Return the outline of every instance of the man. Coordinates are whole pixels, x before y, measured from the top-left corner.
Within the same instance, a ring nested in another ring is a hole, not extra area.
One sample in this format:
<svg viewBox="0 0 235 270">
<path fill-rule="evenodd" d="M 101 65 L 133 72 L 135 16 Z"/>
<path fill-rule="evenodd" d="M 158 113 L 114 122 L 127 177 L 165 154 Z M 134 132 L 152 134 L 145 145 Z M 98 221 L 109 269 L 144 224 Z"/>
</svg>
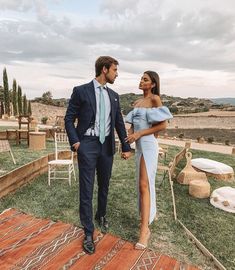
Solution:
<svg viewBox="0 0 235 270">
<path fill-rule="evenodd" d="M 107 83 L 113 84 L 118 74 L 117 69 L 118 61 L 110 56 L 102 56 L 97 59 L 95 64 L 96 74 L 96 78 L 89 83 L 74 88 L 65 117 L 65 126 L 73 152 L 77 151 L 78 155 L 80 198 L 80 220 L 84 228 L 85 236 L 83 243 L 83 248 L 86 253 L 91 254 L 95 252 L 95 248 L 93 238 L 94 227 L 93 220 L 92 201 L 95 173 L 97 173 L 98 191 L 98 205 L 95 217 L 100 227 L 102 232 L 106 232 L 108 228 L 108 223 L 106 217 L 106 211 L 109 182 L 111 175 L 113 156 L 115 152 L 115 141 L 114 128 L 116 130 L 122 145 L 122 157 L 126 159 L 130 157 L 131 153 L 130 146 L 124 141 L 127 136 L 123 119 L 120 109 L 119 98 L 118 94 L 111 89 L 107 87 Z M 73 124 L 78 117 L 78 122 L 77 127 Z"/>
</svg>

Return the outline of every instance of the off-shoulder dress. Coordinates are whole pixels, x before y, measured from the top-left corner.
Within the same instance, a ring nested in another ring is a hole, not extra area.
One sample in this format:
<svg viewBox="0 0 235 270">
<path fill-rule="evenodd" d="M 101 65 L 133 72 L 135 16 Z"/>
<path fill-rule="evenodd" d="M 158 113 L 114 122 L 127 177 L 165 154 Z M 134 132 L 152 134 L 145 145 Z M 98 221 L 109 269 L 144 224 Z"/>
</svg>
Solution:
<svg viewBox="0 0 235 270">
<path fill-rule="evenodd" d="M 142 155 L 144 158 L 148 177 L 150 194 L 150 206 L 149 225 L 153 221 L 156 215 L 157 211 L 156 203 L 155 180 L 157 171 L 158 155 L 158 144 L 157 140 L 153 134 L 149 135 L 143 136 L 136 141 L 135 155 L 136 163 L 136 180 L 138 199 L 138 206 L 140 211 L 139 179 L 140 171 L 140 160 Z M 165 105 L 160 107 L 147 108 L 141 107 L 137 107 L 130 111 L 125 118 L 125 122 L 132 124 L 134 129 L 134 132 L 152 127 L 152 125 L 173 118 L 173 117 L 169 110 Z"/>
</svg>

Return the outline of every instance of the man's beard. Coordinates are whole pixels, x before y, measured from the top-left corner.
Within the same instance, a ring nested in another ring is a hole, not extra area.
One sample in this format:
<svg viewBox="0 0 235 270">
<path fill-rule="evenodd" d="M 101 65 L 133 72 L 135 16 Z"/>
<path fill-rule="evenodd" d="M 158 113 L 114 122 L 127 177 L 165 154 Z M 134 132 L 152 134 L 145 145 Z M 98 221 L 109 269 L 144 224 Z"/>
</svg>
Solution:
<svg viewBox="0 0 235 270">
<path fill-rule="evenodd" d="M 114 83 L 115 79 L 115 77 L 112 81 L 107 75 L 106 77 L 106 82 L 112 84 Z"/>
</svg>

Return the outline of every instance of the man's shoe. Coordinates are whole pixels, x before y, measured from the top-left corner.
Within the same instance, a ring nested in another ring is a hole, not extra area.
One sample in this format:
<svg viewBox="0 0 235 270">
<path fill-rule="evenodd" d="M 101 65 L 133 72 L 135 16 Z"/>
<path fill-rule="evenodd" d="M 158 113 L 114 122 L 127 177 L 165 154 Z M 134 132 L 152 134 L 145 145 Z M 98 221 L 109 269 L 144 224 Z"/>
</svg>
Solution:
<svg viewBox="0 0 235 270">
<path fill-rule="evenodd" d="M 104 233 L 104 234 L 108 232 L 108 228 L 109 228 L 108 222 L 106 218 L 107 217 L 96 217 L 95 219 L 97 222 L 100 228 L 102 233 Z"/>
<path fill-rule="evenodd" d="M 92 254 L 95 252 L 95 247 L 93 239 L 94 238 L 90 235 L 87 236 L 86 235 L 83 241 L 83 248 L 86 253 L 91 255 Z"/>
</svg>

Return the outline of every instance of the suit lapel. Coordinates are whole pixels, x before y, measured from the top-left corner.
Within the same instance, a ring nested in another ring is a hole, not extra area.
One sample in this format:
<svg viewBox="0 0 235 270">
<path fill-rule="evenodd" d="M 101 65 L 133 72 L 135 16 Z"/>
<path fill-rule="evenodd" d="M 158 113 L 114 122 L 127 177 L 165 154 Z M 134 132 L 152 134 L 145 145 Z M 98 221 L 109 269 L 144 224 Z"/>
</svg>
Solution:
<svg viewBox="0 0 235 270">
<path fill-rule="evenodd" d="M 108 88 L 107 87 L 107 91 L 110 99 L 111 107 L 111 123 L 113 123 L 115 117 L 115 113 L 114 108 L 115 102 L 117 102 L 115 97 L 112 91 Z"/>
<path fill-rule="evenodd" d="M 96 114 L 96 98 L 94 86 L 93 81 L 91 81 L 88 85 L 87 94 L 89 98 L 92 109 L 94 113 L 95 116 Z M 113 92 L 107 86 L 107 91 L 110 99 L 111 107 L 111 120 L 112 124 L 115 118 L 115 104 L 117 101 L 117 100 Z"/>
<path fill-rule="evenodd" d="M 94 86 L 93 81 L 91 81 L 88 85 L 87 93 L 91 104 L 92 110 L 93 108 L 94 115 L 96 115 L 96 98 Z"/>
</svg>

